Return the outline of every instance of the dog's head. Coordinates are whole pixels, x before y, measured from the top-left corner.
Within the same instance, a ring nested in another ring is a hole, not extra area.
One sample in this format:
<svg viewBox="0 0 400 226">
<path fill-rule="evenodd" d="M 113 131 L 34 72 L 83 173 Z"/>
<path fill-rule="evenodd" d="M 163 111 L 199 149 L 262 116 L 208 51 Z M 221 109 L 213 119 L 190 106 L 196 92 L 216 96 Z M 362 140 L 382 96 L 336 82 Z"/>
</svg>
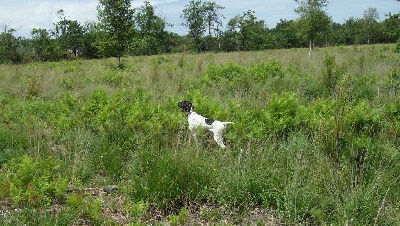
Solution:
<svg viewBox="0 0 400 226">
<path fill-rule="evenodd" d="M 194 109 L 194 107 L 192 103 L 188 101 L 180 101 L 182 102 L 178 102 L 178 107 L 182 108 L 183 111 L 187 113 L 189 113 L 193 111 Z"/>
</svg>

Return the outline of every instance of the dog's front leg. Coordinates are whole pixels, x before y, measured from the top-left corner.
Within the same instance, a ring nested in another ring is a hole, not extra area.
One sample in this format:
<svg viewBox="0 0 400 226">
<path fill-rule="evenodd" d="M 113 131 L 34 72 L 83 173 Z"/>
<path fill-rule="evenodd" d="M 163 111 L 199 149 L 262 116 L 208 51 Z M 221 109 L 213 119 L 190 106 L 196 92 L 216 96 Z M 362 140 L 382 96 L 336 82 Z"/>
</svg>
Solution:
<svg viewBox="0 0 400 226">
<path fill-rule="evenodd" d="M 199 141 L 198 140 L 197 133 L 193 133 L 192 135 L 195 141 L 196 145 L 198 145 Z"/>
<path fill-rule="evenodd" d="M 191 129 L 193 130 L 190 130 L 189 143 L 191 143 L 191 138 L 192 136 L 194 140 L 195 142 L 197 146 L 199 142 L 198 139 L 196 131 L 197 132 L 195 129 Z"/>
</svg>

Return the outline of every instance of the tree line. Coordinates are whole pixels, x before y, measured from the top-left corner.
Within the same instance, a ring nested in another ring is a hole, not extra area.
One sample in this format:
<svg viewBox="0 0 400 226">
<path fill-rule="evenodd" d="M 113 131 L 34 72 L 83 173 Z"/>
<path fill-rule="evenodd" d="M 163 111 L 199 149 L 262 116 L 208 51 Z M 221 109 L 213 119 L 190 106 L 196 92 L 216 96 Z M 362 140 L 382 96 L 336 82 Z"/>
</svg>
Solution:
<svg viewBox="0 0 400 226">
<path fill-rule="evenodd" d="M 53 61 L 65 59 L 115 57 L 119 60 L 122 55 L 149 55 L 180 52 L 231 51 L 253 51 L 269 49 L 309 47 L 311 52 L 314 46 L 350 45 L 359 44 L 394 43 L 400 39 L 400 14 L 388 14 L 380 23 L 376 7 L 366 9 L 362 18 L 351 17 L 343 23 L 334 22 L 325 10 L 328 4 L 328 0 L 294 0 L 299 6 L 294 10 L 300 18 L 291 20 L 281 19 L 274 28 L 268 28 L 265 21 L 257 18 L 255 11 L 248 10 L 229 19 L 227 23 L 223 25 L 223 7 L 213 1 L 191 0 L 182 11 L 181 17 L 183 21 L 182 25 L 188 29 L 188 34 L 180 35 L 166 30 L 170 26 L 163 17 L 156 14 L 155 7 L 148 1 L 138 8 L 132 8 L 130 0 L 100 0 L 97 7 L 98 15 L 98 22 L 86 22 L 82 24 L 76 20 L 71 20 L 66 17 L 63 9 L 57 11 L 58 20 L 52 29 L 36 28 L 32 29 L 30 38 L 17 37 L 13 34 L 17 31 L 4 25 L 0 35 L 0 63 L 24 63 L 34 61 Z"/>
</svg>

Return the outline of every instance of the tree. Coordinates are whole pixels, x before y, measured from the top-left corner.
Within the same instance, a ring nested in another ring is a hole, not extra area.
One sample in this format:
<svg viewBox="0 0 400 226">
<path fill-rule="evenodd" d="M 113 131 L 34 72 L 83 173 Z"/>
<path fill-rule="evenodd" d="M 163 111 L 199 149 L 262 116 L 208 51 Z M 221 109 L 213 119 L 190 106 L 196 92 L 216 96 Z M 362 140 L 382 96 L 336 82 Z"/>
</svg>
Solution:
<svg viewBox="0 0 400 226">
<path fill-rule="evenodd" d="M 33 51 L 33 56 L 36 60 L 43 61 L 58 60 L 62 54 L 55 44 L 53 39 L 51 39 L 50 34 L 50 32 L 45 29 L 41 29 L 41 28 L 38 29 L 34 28 L 31 32 L 32 37 L 31 44 Z"/>
<path fill-rule="evenodd" d="M 204 3 L 205 17 L 205 22 L 207 26 L 208 34 L 210 36 L 212 36 L 213 33 L 218 36 L 219 34 L 219 27 L 223 26 L 222 25 L 222 20 L 221 20 L 224 16 L 219 14 L 219 10 L 224 9 L 225 8 L 219 5 L 218 5 L 214 2 L 209 1 Z"/>
<path fill-rule="evenodd" d="M 98 14 L 98 18 L 105 32 L 106 38 L 97 43 L 102 50 L 104 54 L 108 53 L 108 54 L 116 56 L 118 59 L 118 65 L 120 65 L 120 58 L 123 52 L 128 45 L 129 35 L 131 30 L 133 26 L 133 11 L 131 8 L 131 0 L 100 0 L 100 3 L 97 8 Z"/>
<path fill-rule="evenodd" d="M 97 58 L 101 56 L 98 46 L 96 46 L 97 41 L 105 39 L 101 36 L 105 35 L 101 28 L 101 24 L 91 21 L 93 22 L 86 22 L 83 26 L 83 33 L 82 44 L 83 42 L 82 49 L 82 54 L 84 57 L 91 58 Z"/>
<path fill-rule="evenodd" d="M 207 36 L 205 41 L 207 50 L 212 50 L 216 40 L 218 43 L 218 47 L 216 48 L 220 49 L 220 43 L 219 38 L 221 34 L 220 28 L 222 25 L 222 21 L 223 15 L 219 13 L 219 9 L 220 10 L 225 8 L 219 5 L 218 5 L 214 2 L 209 1 L 204 3 L 205 17 L 206 29 L 207 27 L 208 32 L 208 36 Z"/>
<path fill-rule="evenodd" d="M 218 11 L 223 8 L 212 1 L 204 2 L 200 0 L 191 0 L 187 6 L 182 10 L 183 14 L 181 16 L 185 21 L 182 25 L 188 28 L 189 32 L 188 37 L 192 40 L 195 47 L 197 51 L 202 51 L 202 38 L 208 29 L 208 35 L 211 37 L 213 33 L 217 36 L 219 35 L 219 27 L 222 26 L 222 22 L 221 18 L 223 17 Z"/>
<path fill-rule="evenodd" d="M 341 40 L 341 44 L 348 45 L 358 44 L 362 43 L 362 40 L 361 21 L 362 20 L 351 17 L 341 26 L 341 29 L 336 31 L 336 32 L 340 33 Z"/>
<path fill-rule="evenodd" d="M 397 41 L 400 37 L 400 14 L 393 14 L 393 16 L 390 12 L 387 16 L 389 18 L 387 18 L 382 22 L 383 24 L 383 35 L 385 38 L 383 41 L 387 43 L 393 43 Z"/>
<path fill-rule="evenodd" d="M 377 9 L 375 8 L 368 8 L 368 9 L 364 11 L 364 18 L 363 16 L 364 22 L 363 31 L 367 38 L 367 44 L 370 44 L 371 40 L 371 38 L 373 35 L 372 33 L 374 32 L 377 25 L 377 19 L 379 19 L 379 15 Z"/>
<path fill-rule="evenodd" d="M 185 21 L 182 25 L 188 28 L 189 30 L 188 36 L 192 40 L 197 51 L 201 51 L 201 40 L 206 30 L 205 23 L 205 12 L 203 2 L 199 0 L 191 0 L 187 6 L 182 10 L 183 14 L 181 16 Z"/>
<path fill-rule="evenodd" d="M 59 17 L 60 21 L 55 23 L 55 27 L 54 34 L 61 48 L 65 51 L 71 51 L 75 58 L 76 56 L 77 58 L 78 52 L 82 52 L 81 50 L 83 47 L 83 38 L 84 34 L 83 32 L 83 28 L 78 21 L 74 20 L 68 20 L 64 15 L 64 10 L 61 9 L 56 12 Z"/>
<path fill-rule="evenodd" d="M 166 45 L 167 40 L 167 32 L 164 30 L 167 24 L 164 19 L 160 17 L 155 15 L 155 10 L 153 6 L 147 1 L 145 1 L 143 6 L 137 8 L 134 17 L 134 21 L 140 37 L 134 39 L 134 44 L 136 48 L 136 54 L 158 54 L 163 52 Z"/>
<path fill-rule="evenodd" d="M 0 63 L 8 63 L 10 62 L 17 63 L 21 62 L 21 56 L 18 51 L 19 41 L 13 34 L 14 31 L 15 33 L 15 29 L 9 29 L 5 24 L 4 27 L 4 32 L 0 33 Z"/>
<path fill-rule="evenodd" d="M 274 45 L 273 48 L 291 48 L 300 47 L 302 46 L 300 42 L 299 35 L 299 28 L 298 24 L 299 22 L 292 20 L 283 20 L 281 19 L 277 24 L 275 28 L 271 29 L 271 33 L 273 34 Z"/>
<path fill-rule="evenodd" d="M 242 42 L 246 50 L 259 50 L 266 49 L 266 44 L 269 43 L 265 41 L 268 36 L 268 30 L 266 26 L 266 24 L 264 20 L 258 20 L 256 16 L 254 11 L 248 10 L 243 15 L 240 20 L 241 24 L 240 26 L 243 39 Z"/>
<path fill-rule="evenodd" d="M 240 15 L 238 15 L 228 21 L 227 30 L 224 35 L 224 43 L 226 50 L 232 51 L 233 50 L 241 50 L 245 51 L 260 50 L 265 49 L 267 41 L 268 35 L 268 31 L 265 24 L 265 20 L 258 20 L 256 16 L 254 11 L 249 10 Z"/>
<path fill-rule="evenodd" d="M 300 15 L 300 20 L 306 35 L 309 41 L 309 49 L 310 47 L 309 56 L 311 53 L 313 45 L 314 47 L 314 42 L 317 36 L 321 33 L 327 31 L 330 27 L 331 19 L 327 15 L 327 13 L 323 9 L 328 5 L 328 0 L 295 0 L 295 2 L 299 4 L 299 7 L 294 10 Z"/>
</svg>

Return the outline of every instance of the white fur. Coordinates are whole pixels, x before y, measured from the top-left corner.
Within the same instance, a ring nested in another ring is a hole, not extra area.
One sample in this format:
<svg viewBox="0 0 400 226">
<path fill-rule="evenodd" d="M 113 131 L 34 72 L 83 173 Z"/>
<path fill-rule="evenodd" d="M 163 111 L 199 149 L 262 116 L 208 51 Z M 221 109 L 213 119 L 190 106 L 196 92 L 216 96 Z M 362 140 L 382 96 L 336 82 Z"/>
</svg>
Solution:
<svg viewBox="0 0 400 226">
<path fill-rule="evenodd" d="M 216 120 L 213 121 L 212 124 L 207 124 L 206 121 L 208 119 L 196 113 L 193 106 L 190 102 L 186 103 L 191 105 L 190 109 L 188 112 L 183 108 L 182 108 L 187 114 L 189 126 L 189 131 L 190 129 L 191 137 L 192 135 L 197 143 L 198 143 L 197 133 L 199 129 L 203 128 L 213 132 L 214 136 L 214 139 L 218 145 L 222 148 L 225 148 L 223 133 L 226 128 L 226 125 L 231 124 L 235 124 L 232 122 L 223 122 Z"/>
</svg>

